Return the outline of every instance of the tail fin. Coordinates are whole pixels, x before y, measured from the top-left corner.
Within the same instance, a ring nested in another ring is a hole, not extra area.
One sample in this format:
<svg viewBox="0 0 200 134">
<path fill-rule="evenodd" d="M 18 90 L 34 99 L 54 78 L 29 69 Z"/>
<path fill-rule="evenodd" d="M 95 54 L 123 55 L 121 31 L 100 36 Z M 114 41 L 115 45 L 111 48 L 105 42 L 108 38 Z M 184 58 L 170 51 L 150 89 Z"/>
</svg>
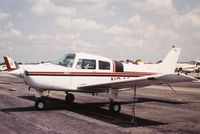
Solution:
<svg viewBox="0 0 200 134">
<path fill-rule="evenodd" d="M 12 59 L 8 56 L 4 57 L 3 56 L 7 69 L 7 71 L 11 71 L 17 69 L 18 67 L 17 63 Z"/>
<path fill-rule="evenodd" d="M 160 62 L 160 71 L 163 73 L 174 73 L 175 69 L 177 65 L 177 62 L 181 52 L 181 50 L 182 49 L 178 48 L 173 47 L 167 55 L 162 62 L 161 64 Z"/>
</svg>

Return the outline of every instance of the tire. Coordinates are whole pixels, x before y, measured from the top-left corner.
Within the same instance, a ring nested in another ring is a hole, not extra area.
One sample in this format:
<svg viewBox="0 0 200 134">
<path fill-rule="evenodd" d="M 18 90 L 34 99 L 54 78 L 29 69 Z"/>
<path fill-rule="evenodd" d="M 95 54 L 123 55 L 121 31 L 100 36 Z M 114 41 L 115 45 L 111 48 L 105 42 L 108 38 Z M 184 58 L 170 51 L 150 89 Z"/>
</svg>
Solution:
<svg viewBox="0 0 200 134">
<path fill-rule="evenodd" d="M 42 99 L 39 99 L 35 101 L 35 108 L 38 110 L 44 110 L 46 107 L 46 101 Z"/>
<path fill-rule="evenodd" d="M 110 107 L 109 105 L 109 110 L 113 113 L 119 113 L 121 109 L 121 105 L 117 102 L 111 102 Z"/>
<path fill-rule="evenodd" d="M 65 97 L 65 101 L 68 103 L 66 104 L 70 104 L 74 102 L 75 98 L 75 96 L 71 93 L 67 94 Z"/>
</svg>

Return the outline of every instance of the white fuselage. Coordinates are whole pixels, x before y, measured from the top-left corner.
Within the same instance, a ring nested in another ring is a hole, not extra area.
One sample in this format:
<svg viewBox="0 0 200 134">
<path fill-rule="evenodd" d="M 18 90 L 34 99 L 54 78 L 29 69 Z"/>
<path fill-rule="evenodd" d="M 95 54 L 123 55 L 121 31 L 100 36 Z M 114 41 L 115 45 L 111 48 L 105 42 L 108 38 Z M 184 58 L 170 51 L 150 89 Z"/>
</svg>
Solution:
<svg viewBox="0 0 200 134">
<path fill-rule="evenodd" d="M 26 82 L 29 86 L 38 90 L 77 90 L 79 86 L 83 86 L 83 85 L 103 83 L 120 80 L 127 79 L 133 79 L 137 77 L 151 75 L 159 73 L 159 68 L 158 64 L 151 64 L 147 65 L 147 64 L 142 65 L 128 64 L 114 61 L 110 59 L 103 57 L 82 53 L 76 53 L 76 56 L 74 57 L 72 65 L 68 66 L 69 65 L 60 65 L 56 63 L 50 63 L 34 65 L 23 65 L 24 74 L 23 75 Z M 80 62 L 82 62 L 82 67 L 80 67 Z M 85 68 L 88 67 L 90 68 Z"/>
</svg>

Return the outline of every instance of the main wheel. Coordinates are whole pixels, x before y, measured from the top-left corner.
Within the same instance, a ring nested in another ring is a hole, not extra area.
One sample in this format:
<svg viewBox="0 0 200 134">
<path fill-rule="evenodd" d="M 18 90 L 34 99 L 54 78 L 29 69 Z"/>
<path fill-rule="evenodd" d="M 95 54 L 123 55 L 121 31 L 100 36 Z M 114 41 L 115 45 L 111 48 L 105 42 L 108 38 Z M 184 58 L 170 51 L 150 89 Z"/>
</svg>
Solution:
<svg viewBox="0 0 200 134">
<path fill-rule="evenodd" d="M 42 99 L 37 99 L 35 102 L 35 108 L 38 110 L 44 110 L 46 107 L 46 101 Z"/>
<path fill-rule="evenodd" d="M 67 94 L 65 97 L 65 101 L 69 104 L 73 103 L 75 99 L 75 96 L 71 93 Z"/>
<path fill-rule="evenodd" d="M 121 109 L 121 105 L 117 102 L 111 102 L 109 108 L 110 111 L 114 113 L 119 113 Z"/>
</svg>

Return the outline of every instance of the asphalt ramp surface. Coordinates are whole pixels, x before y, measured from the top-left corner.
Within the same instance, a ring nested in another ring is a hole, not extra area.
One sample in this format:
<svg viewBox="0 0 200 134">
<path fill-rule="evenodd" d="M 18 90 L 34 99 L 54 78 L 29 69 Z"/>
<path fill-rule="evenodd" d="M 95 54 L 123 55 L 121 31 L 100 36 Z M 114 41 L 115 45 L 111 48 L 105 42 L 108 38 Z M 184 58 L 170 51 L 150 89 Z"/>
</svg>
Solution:
<svg viewBox="0 0 200 134">
<path fill-rule="evenodd" d="M 28 90 L 28 88 L 20 78 L 11 77 L 8 75 L 0 75 L 0 133 L 5 134 L 61 134 L 65 134 L 69 133 L 74 134 L 86 134 L 90 133 L 105 134 L 115 133 L 130 134 L 132 133 L 137 134 L 173 133 L 200 134 L 200 88 L 196 85 L 191 88 L 191 83 L 187 83 L 175 85 L 175 89 L 178 95 L 173 94 L 167 86 L 152 86 L 140 89 L 137 90 L 137 97 L 134 103 L 136 104 L 135 111 L 136 112 L 135 123 L 131 123 L 132 119 L 133 91 L 127 91 L 119 93 L 119 103 L 121 103 L 122 109 L 119 114 L 114 114 L 109 112 L 108 107 L 109 103 L 107 94 L 100 94 L 97 96 L 93 96 L 90 94 L 74 93 L 76 99 L 74 103 L 70 105 L 67 105 L 64 100 L 65 94 L 64 92 L 52 92 L 50 97 L 46 98 L 47 102 L 47 106 L 46 110 L 38 111 L 33 107 L 35 99 L 34 96 L 34 89 Z"/>
</svg>

